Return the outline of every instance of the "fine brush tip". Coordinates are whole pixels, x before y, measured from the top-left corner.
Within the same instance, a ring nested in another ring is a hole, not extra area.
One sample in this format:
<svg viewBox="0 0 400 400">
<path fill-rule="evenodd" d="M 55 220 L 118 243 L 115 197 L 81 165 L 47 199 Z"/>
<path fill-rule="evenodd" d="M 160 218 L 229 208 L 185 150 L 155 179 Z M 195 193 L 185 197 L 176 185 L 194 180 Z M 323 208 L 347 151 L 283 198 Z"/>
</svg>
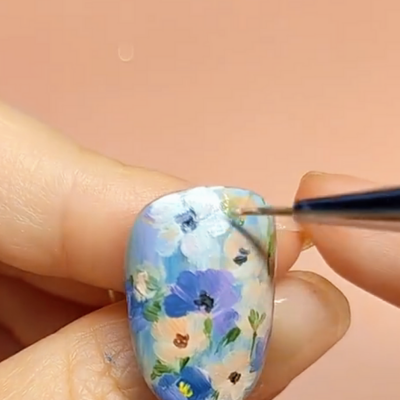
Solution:
<svg viewBox="0 0 400 400">
<path fill-rule="evenodd" d="M 268 216 L 292 216 L 293 214 L 293 208 L 289 207 L 256 207 L 252 208 L 242 208 L 235 210 L 235 214 L 239 216 L 263 216 L 261 215 Z"/>
</svg>

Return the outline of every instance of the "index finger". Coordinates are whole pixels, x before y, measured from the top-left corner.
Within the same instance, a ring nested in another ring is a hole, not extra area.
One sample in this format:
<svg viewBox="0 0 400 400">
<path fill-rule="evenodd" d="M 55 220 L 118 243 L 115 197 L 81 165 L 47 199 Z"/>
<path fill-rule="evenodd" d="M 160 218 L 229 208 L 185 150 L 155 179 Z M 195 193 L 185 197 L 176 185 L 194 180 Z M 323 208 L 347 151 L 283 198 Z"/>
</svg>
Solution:
<svg viewBox="0 0 400 400">
<path fill-rule="evenodd" d="M 396 233 L 381 232 L 347 228 L 341 227 L 309 225 L 305 229 L 320 253 L 326 261 L 336 272 L 349 281 L 367 291 L 395 305 L 400 306 L 400 235 Z M 308 198 L 345 193 L 355 191 L 361 191 L 376 188 L 383 185 L 350 176 L 312 173 L 305 176 L 301 182 L 296 197 L 301 198 Z"/>
<path fill-rule="evenodd" d="M 121 291 L 123 284 L 123 261 L 128 234 L 137 213 L 147 204 L 161 195 L 186 188 L 188 184 L 176 178 L 150 170 L 130 167 L 83 149 L 44 125 L 0 103 L 0 261 L 37 274 L 70 278 L 93 285 Z M 297 257 L 301 244 L 298 234 L 289 233 L 281 236 L 279 245 L 286 247 L 281 262 L 286 270 Z"/>
</svg>

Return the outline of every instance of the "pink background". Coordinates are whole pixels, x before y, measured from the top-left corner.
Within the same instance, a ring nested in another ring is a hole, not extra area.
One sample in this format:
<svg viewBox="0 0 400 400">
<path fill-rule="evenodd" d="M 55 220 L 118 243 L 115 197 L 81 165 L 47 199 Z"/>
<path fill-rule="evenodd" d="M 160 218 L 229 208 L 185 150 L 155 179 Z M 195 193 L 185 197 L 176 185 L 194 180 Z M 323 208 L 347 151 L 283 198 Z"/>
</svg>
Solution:
<svg viewBox="0 0 400 400">
<path fill-rule="evenodd" d="M 2 0 L 0 16 L 0 98 L 25 110 L 72 136 L 85 145 L 129 163 L 160 169 L 198 183 L 231 184 L 255 189 L 271 202 L 290 201 L 302 174 L 308 170 L 321 170 L 359 175 L 382 181 L 398 182 L 400 134 L 400 2 L 396 0 L 281 0 L 277 1 L 199 0 Z M 347 337 L 325 357 L 295 381 L 279 399 L 369 400 L 398 398 L 400 394 L 400 340 L 400 318 L 397 310 L 354 288 L 333 274 L 313 250 L 302 255 L 297 267 L 318 271 L 333 280 L 349 297 L 353 311 L 353 325 Z"/>
</svg>

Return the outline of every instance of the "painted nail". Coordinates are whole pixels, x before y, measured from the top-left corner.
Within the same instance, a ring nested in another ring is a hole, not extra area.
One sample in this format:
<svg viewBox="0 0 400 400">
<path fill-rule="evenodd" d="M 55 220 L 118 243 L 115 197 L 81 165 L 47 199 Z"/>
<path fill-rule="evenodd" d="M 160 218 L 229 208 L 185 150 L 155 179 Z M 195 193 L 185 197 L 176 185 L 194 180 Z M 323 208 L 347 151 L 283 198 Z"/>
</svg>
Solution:
<svg viewBox="0 0 400 400">
<path fill-rule="evenodd" d="M 269 217 L 250 216 L 238 218 L 233 211 L 240 207 L 265 205 L 264 199 L 254 193 L 243 189 L 219 187 L 200 187 L 164 196 L 148 205 L 139 215 L 133 228 L 129 246 L 126 270 L 126 283 L 129 319 L 136 356 L 145 381 L 160 400 L 242 400 L 252 391 L 262 370 L 271 329 L 274 290 L 273 285 L 276 240 L 274 220 Z"/>
</svg>

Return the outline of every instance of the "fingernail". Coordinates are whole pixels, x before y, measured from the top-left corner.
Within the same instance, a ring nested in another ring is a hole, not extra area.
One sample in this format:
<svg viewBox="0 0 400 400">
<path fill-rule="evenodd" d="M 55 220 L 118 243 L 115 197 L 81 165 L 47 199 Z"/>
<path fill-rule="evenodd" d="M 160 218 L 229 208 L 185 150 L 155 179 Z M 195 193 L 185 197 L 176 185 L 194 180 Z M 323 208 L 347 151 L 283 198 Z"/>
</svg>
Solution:
<svg viewBox="0 0 400 400">
<path fill-rule="evenodd" d="M 308 235 L 303 229 L 293 218 L 289 218 L 285 216 L 286 217 L 276 217 L 275 224 L 277 231 L 281 231 L 294 232 L 300 235 L 300 239 L 302 243 L 301 251 L 305 251 L 314 245 L 311 238 Z"/>
<path fill-rule="evenodd" d="M 304 251 L 314 246 L 314 244 L 312 240 L 307 233 L 308 232 L 303 231 L 301 232 L 302 242 L 302 249 L 300 250 Z"/>
<path fill-rule="evenodd" d="M 309 171 L 301 178 L 301 182 L 303 182 L 310 178 L 312 178 L 318 176 L 326 175 L 326 173 L 318 171 Z"/>
<path fill-rule="evenodd" d="M 328 281 L 320 276 L 310 272 L 295 271 L 289 273 L 276 288 L 276 302 L 273 337 L 276 338 L 276 342 L 285 341 L 285 352 L 280 351 L 280 361 L 293 362 L 307 354 L 315 355 L 320 348 L 321 354 L 340 339 L 348 329 L 350 320 L 350 314 L 348 302 L 344 295 Z"/>
<path fill-rule="evenodd" d="M 171 194 L 154 201 L 140 213 L 133 228 L 129 246 L 126 270 L 128 311 L 133 342 L 141 371 L 147 384 L 160 400 L 200 400 L 219 399 L 242 400 L 251 392 L 260 375 L 270 334 L 273 305 L 273 278 L 275 255 L 275 230 L 273 218 L 250 216 L 238 219 L 232 211 L 242 207 L 258 207 L 266 204 L 259 195 L 243 189 L 216 187 L 206 188 L 202 187 Z"/>
</svg>

